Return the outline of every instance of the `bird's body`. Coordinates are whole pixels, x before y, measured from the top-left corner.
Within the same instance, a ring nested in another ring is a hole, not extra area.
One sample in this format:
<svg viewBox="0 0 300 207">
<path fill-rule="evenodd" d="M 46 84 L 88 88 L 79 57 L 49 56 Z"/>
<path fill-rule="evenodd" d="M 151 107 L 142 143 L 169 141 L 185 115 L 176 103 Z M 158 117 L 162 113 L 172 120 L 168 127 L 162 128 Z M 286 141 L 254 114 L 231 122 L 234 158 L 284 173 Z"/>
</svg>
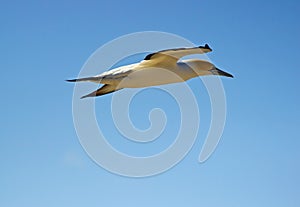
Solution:
<svg viewBox="0 0 300 207">
<path fill-rule="evenodd" d="M 178 61 L 181 57 L 192 54 L 199 54 L 212 51 L 207 44 L 203 48 L 203 46 L 192 48 L 186 48 L 167 50 L 161 51 L 147 55 L 144 60 L 139 63 L 137 63 L 119 67 L 105 72 L 99 75 L 91 77 L 68 80 L 70 82 L 87 81 L 104 84 L 101 88 L 81 98 L 103 95 L 125 88 L 139 88 L 159 85 L 182 82 L 198 76 L 209 75 L 221 75 L 231 77 L 233 76 L 216 68 L 214 65 L 207 61 L 195 59 L 191 59 Z"/>
<path fill-rule="evenodd" d="M 147 64 L 147 61 L 139 63 L 124 66 L 111 70 L 100 75 L 98 81 L 94 81 L 98 83 L 107 84 L 118 85 L 119 88 L 138 88 L 166 84 L 184 81 L 196 76 L 195 72 L 184 63 L 179 63 L 170 68 L 171 67 L 164 67 L 157 65 L 154 66 L 150 64 Z M 175 75 L 171 75 L 171 73 Z"/>
</svg>

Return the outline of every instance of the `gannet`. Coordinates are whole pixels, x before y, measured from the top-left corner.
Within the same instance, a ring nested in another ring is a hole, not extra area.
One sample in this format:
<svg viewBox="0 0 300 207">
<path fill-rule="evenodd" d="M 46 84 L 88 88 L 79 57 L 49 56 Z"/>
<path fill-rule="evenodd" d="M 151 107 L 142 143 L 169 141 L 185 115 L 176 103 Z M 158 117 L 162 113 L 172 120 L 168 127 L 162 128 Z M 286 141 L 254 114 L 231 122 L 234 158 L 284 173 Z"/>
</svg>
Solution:
<svg viewBox="0 0 300 207">
<path fill-rule="evenodd" d="M 104 85 L 95 91 L 81 97 L 82 98 L 100 96 L 111 93 L 124 88 L 140 88 L 160 85 L 181 82 L 188 80 L 195 77 L 207 75 L 216 75 L 234 78 L 232 75 L 219 69 L 213 64 L 205 60 L 193 59 L 179 60 L 186 55 L 199 54 L 207 53 L 212 51 L 208 44 L 204 46 L 188 48 L 179 48 L 164 50 L 149 54 L 140 62 L 123 66 L 107 71 L 95 76 L 75 79 L 66 80 L 70 82 L 75 82 L 88 81 Z"/>
</svg>

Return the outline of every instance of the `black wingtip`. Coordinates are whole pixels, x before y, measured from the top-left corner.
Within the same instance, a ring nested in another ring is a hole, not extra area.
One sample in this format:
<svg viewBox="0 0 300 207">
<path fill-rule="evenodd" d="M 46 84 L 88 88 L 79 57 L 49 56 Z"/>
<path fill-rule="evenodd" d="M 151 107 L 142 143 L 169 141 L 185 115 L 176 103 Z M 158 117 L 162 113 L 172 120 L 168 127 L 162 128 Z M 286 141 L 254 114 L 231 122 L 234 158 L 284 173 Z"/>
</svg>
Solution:
<svg viewBox="0 0 300 207">
<path fill-rule="evenodd" d="M 85 96 L 80 97 L 80 99 L 84 99 L 88 97 L 92 97 L 88 95 L 83 95 Z"/>
<path fill-rule="evenodd" d="M 215 69 L 209 70 L 211 71 L 213 75 L 218 75 L 227 77 L 232 78 L 233 78 L 235 77 L 231 74 L 221 70 L 217 68 L 213 68 Z"/>
<path fill-rule="evenodd" d="M 71 82 L 76 82 L 78 80 L 76 79 L 68 79 L 70 80 L 66 80 L 64 81 Z"/>
<path fill-rule="evenodd" d="M 88 98 L 89 97 L 93 97 L 97 96 L 96 92 L 92 92 L 92 93 L 82 96 L 80 99 Z"/>
<path fill-rule="evenodd" d="M 206 49 L 210 51 L 212 51 L 211 47 L 207 44 L 203 45 L 205 46 L 199 46 L 200 49 Z"/>
</svg>

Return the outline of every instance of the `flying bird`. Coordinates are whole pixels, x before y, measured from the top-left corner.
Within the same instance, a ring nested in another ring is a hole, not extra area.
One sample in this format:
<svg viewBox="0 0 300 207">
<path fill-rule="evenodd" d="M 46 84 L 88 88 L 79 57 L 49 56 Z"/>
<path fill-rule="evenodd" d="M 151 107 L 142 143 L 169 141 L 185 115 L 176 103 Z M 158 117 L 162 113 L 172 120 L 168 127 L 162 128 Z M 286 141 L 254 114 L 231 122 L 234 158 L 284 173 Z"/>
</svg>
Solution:
<svg viewBox="0 0 300 207">
<path fill-rule="evenodd" d="M 120 67 L 107 71 L 95 76 L 75 79 L 68 80 L 66 81 L 73 82 L 89 81 L 105 85 L 93 92 L 83 96 L 81 98 L 100 96 L 120 90 L 124 88 L 140 88 L 159 85 L 181 82 L 188 80 L 195 77 L 207 75 L 216 75 L 234 78 L 232 75 L 219 69 L 213 64 L 205 60 L 195 59 L 179 60 L 186 55 L 199 54 L 207 53 L 212 51 L 208 44 L 203 46 L 188 48 L 178 48 L 158 51 L 147 55 L 141 62 Z"/>
</svg>

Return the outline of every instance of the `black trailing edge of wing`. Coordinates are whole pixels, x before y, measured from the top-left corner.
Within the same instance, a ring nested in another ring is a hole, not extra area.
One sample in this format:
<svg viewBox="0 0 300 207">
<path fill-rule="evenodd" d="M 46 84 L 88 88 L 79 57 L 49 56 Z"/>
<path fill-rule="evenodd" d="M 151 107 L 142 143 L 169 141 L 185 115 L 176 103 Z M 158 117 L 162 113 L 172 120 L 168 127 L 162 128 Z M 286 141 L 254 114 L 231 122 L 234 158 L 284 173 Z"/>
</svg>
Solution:
<svg viewBox="0 0 300 207">
<path fill-rule="evenodd" d="M 150 60 L 153 55 L 157 53 L 150 53 L 152 54 L 148 54 L 144 59 L 145 60 Z"/>
</svg>

